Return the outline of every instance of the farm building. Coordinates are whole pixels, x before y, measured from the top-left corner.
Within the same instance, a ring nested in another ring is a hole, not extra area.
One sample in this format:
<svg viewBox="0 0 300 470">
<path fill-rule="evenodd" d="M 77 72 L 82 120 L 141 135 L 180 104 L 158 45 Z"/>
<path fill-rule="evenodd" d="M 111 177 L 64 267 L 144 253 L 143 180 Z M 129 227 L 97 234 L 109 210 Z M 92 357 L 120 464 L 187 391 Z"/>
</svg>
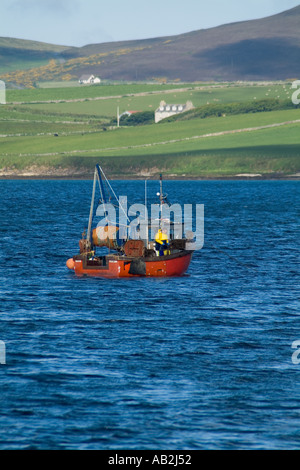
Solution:
<svg viewBox="0 0 300 470">
<path fill-rule="evenodd" d="M 189 110 L 194 108 L 194 107 L 191 101 L 187 101 L 186 104 L 167 104 L 163 101 L 161 101 L 160 104 L 159 108 L 155 111 L 155 123 L 157 123 L 163 119 Z"/>
<path fill-rule="evenodd" d="M 100 78 L 96 77 L 93 75 L 92 75 L 85 74 L 80 77 L 79 82 L 81 84 L 96 84 L 101 82 Z"/>
<path fill-rule="evenodd" d="M 130 115 L 135 114 L 139 112 L 140 111 L 126 111 L 122 113 L 119 117 L 120 119 L 125 116 L 132 116 Z"/>
</svg>

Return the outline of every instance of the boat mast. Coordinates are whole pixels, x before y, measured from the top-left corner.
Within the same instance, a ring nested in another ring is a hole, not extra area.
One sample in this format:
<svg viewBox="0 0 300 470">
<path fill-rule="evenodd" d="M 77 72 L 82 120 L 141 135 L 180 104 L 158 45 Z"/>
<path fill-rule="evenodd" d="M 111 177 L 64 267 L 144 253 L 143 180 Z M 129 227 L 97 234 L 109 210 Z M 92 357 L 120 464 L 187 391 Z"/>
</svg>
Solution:
<svg viewBox="0 0 300 470">
<path fill-rule="evenodd" d="M 148 219 L 147 202 L 147 180 L 145 180 L 145 207 L 144 222 L 146 225 L 146 246 L 148 249 L 149 233 L 149 228 L 148 224 L 149 220 Z"/>
<path fill-rule="evenodd" d="M 162 174 L 160 174 L 160 197 L 159 195 L 160 199 L 160 220 L 159 218 L 160 223 L 159 227 L 161 230 L 162 226 L 162 209 L 163 201 L 164 197 L 163 199 L 162 182 Z"/>
<path fill-rule="evenodd" d="M 95 193 L 96 183 L 97 173 L 96 168 L 94 174 L 93 188 L 92 193 L 92 197 L 90 209 L 89 220 L 88 225 L 87 240 L 92 241 L 91 238 L 91 230 L 93 217 L 94 209 L 94 205 Z"/>
<path fill-rule="evenodd" d="M 108 203 L 107 202 L 104 187 L 102 178 L 101 173 L 102 172 L 103 174 L 103 171 L 97 163 L 96 166 L 96 171 L 97 171 L 100 188 L 101 196 L 103 205 L 104 204 Z"/>
</svg>

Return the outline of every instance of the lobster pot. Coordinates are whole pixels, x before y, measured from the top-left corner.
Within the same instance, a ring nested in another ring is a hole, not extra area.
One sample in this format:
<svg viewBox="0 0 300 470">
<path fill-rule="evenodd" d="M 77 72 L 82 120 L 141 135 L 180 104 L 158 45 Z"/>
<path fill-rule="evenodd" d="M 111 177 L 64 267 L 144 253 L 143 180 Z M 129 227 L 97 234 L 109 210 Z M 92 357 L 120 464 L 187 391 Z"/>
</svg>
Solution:
<svg viewBox="0 0 300 470">
<path fill-rule="evenodd" d="M 103 226 L 93 229 L 92 236 L 92 242 L 94 246 L 101 247 L 115 248 L 118 244 L 118 239 L 117 235 L 119 230 L 119 228 L 115 226 L 106 226 L 102 227 Z"/>
</svg>

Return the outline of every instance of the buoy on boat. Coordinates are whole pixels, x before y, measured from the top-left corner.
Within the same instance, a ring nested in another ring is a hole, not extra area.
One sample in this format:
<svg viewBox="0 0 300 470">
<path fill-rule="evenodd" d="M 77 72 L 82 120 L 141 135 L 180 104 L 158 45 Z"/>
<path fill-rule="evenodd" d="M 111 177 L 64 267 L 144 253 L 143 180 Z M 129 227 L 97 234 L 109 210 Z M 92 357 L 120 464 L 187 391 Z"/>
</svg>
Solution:
<svg viewBox="0 0 300 470">
<path fill-rule="evenodd" d="M 74 260 L 73 258 L 69 258 L 66 263 L 67 267 L 71 270 L 74 270 L 75 264 Z"/>
</svg>

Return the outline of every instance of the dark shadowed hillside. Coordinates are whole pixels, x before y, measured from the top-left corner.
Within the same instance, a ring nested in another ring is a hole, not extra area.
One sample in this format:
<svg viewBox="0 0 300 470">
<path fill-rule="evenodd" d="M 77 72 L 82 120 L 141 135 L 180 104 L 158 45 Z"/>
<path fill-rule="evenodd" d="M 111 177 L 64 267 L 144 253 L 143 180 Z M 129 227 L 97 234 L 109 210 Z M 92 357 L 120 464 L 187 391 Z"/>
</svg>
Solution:
<svg viewBox="0 0 300 470">
<path fill-rule="evenodd" d="M 300 76 L 300 6 L 277 15 L 262 19 L 230 24 L 210 29 L 197 31 L 177 36 L 160 38 L 149 40 L 86 46 L 76 52 L 80 55 L 103 53 L 120 49 L 138 49 L 116 57 L 111 55 L 104 59 L 103 64 L 94 71 L 106 78 L 145 79 L 153 77 L 164 76 L 170 79 L 179 78 L 184 81 L 204 80 L 273 79 L 282 79 Z"/>
<path fill-rule="evenodd" d="M 273 16 L 262 19 L 229 24 L 209 29 L 196 31 L 176 36 L 134 41 L 130 41 L 88 45 L 81 48 L 62 48 L 54 51 L 49 48 L 43 50 L 39 56 L 37 49 L 31 50 L 27 49 L 27 54 L 40 60 L 42 56 L 48 59 L 51 54 L 55 58 L 59 57 L 65 61 L 65 68 L 61 65 L 62 74 L 71 71 L 73 77 L 78 77 L 84 73 L 94 73 L 105 79 L 126 80 L 144 80 L 164 77 L 170 80 L 180 79 L 182 81 L 220 80 L 250 80 L 300 78 L 300 6 Z M 82 60 L 93 55 L 93 60 Z M 72 69 L 68 66 L 71 58 Z M 4 46 L 0 52 L 4 56 Z"/>
</svg>

